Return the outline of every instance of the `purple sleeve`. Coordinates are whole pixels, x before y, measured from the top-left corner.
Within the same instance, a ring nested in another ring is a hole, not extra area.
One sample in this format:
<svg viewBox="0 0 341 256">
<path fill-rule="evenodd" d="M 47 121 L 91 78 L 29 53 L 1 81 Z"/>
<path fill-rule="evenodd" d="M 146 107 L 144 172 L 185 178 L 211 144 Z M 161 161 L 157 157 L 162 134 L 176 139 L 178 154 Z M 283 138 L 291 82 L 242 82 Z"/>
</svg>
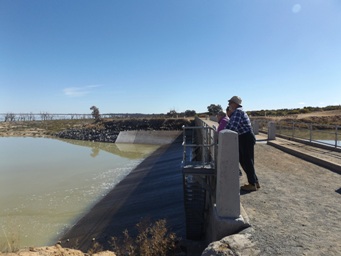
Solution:
<svg viewBox="0 0 341 256">
<path fill-rule="evenodd" d="M 225 128 L 227 124 L 227 119 L 225 118 L 223 118 L 220 122 L 218 127 L 217 130 L 218 134 L 221 130 L 225 129 Z"/>
</svg>

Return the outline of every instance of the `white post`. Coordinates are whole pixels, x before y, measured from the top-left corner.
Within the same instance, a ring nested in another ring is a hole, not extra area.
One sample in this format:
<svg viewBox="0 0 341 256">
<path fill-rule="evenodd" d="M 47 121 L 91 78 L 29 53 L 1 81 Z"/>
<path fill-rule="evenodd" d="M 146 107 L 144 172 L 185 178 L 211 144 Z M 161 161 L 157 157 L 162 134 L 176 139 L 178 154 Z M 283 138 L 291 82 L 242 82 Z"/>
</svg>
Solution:
<svg viewBox="0 0 341 256">
<path fill-rule="evenodd" d="M 276 138 L 276 126 L 275 122 L 272 121 L 268 123 L 268 140 L 275 140 Z"/>
<path fill-rule="evenodd" d="M 253 120 L 252 123 L 253 131 L 255 135 L 258 135 L 259 133 L 259 121 L 257 120 Z"/>
<path fill-rule="evenodd" d="M 239 171 L 239 159 L 238 134 L 235 132 L 227 129 L 219 132 L 218 145 L 217 170 L 216 202 L 216 208 L 218 216 L 225 218 L 238 218 L 240 215 L 240 194 Z"/>
</svg>

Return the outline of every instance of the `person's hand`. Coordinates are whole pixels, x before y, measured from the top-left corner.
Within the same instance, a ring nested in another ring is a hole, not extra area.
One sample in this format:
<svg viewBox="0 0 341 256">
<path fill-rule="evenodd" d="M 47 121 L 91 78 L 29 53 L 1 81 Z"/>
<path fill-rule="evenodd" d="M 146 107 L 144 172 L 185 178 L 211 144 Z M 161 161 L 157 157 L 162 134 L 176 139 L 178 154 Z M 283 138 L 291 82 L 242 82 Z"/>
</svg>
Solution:
<svg viewBox="0 0 341 256">
<path fill-rule="evenodd" d="M 230 117 L 235 110 L 233 107 L 229 106 L 226 112 L 227 116 Z"/>
</svg>

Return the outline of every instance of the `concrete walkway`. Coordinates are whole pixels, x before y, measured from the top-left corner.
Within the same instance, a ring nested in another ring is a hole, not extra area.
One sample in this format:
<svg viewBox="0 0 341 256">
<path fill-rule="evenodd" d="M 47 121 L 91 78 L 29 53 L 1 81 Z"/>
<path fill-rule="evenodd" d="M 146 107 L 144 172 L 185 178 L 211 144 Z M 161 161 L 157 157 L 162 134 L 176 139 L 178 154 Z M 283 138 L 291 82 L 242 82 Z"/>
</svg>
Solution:
<svg viewBox="0 0 341 256">
<path fill-rule="evenodd" d="M 241 202 L 251 225 L 250 231 L 252 240 L 260 251 L 260 255 L 329 255 L 341 255 L 341 241 L 340 237 L 341 231 L 341 175 L 334 171 L 287 153 L 259 140 L 255 147 L 255 166 L 261 187 L 258 191 L 250 193 L 241 193 Z M 302 154 L 303 151 L 310 150 L 314 151 L 314 158 L 325 160 L 326 156 L 322 152 L 319 156 L 313 148 L 298 146 L 297 153 Z M 244 174 L 239 182 L 242 184 L 247 182 Z M 285 147 L 285 143 L 281 141 L 281 147 Z M 289 150 L 294 151 L 293 146 Z"/>
<path fill-rule="evenodd" d="M 329 169 L 340 174 L 341 174 L 341 151 L 334 151 L 332 147 L 330 149 L 326 148 L 321 148 L 314 146 L 309 145 L 295 141 L 291 140 L 284 139 L 278 137 L 274 140 L 270 140 L 266 143 L 277 148 L 283 151 L 296 156 L 313 163 L 318 165 Z M 257 137 L 262 138 L 267 135 L 260 135 Z"/>
</svg>

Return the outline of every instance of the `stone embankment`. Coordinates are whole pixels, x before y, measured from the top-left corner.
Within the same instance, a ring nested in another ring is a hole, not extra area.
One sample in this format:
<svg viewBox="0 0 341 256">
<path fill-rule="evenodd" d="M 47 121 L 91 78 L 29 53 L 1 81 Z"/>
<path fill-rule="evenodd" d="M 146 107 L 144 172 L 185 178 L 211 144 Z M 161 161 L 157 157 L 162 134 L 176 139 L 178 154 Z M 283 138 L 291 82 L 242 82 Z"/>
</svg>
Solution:
<svg viewBox="0 0 341 256">
<path fill-rule="evenodd" d="M 56 133 L 56 136 L 60 138 L 81 140 L 103 142 L 115 142 L 118 136 L 121 131 L 169 131 L 182 130 L 182 126 L 184 125 L 188 126 L 191 125 L 191 121 L 184 119 L 134 119 L 130 120 L 122 120 L 108 121 L 92 125 L 88 127 L 80 128 L 73 128 L 69 129 Z"/>
</svg>

